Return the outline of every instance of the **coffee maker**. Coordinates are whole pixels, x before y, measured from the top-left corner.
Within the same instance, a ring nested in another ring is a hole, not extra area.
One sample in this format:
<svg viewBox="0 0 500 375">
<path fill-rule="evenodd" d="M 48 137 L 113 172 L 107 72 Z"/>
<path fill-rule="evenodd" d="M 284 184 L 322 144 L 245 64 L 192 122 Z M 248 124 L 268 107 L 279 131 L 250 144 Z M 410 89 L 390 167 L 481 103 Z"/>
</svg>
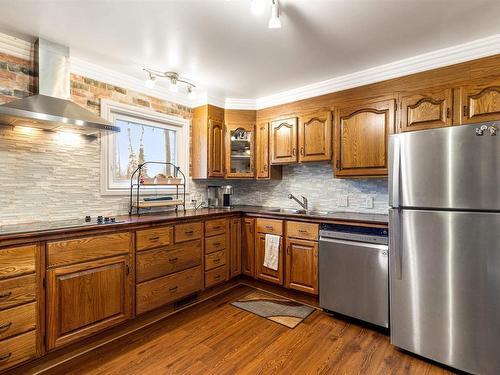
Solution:
<svg viewBox="0 0 500 375">
<path fill-rule="evenodd" d="M 232 208 L 232 202 L 233 188 L 231 185 L 219 186 L 211 185 L 207 186 L 208 208 Z"/>
</svg>

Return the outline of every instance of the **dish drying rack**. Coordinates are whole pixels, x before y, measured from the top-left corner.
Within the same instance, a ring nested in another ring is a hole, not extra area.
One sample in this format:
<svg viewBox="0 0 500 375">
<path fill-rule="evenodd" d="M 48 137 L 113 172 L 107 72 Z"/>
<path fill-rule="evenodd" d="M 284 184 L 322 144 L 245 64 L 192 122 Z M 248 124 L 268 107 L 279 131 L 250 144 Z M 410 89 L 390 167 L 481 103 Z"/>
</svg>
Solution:
<svg viewBox="0 0 500 375">
<path fill-rule="evenodd" d="M 138 165 L 137 169 L 132 174 L 130 181 L 130 197 L 129 216 L 132 216 L 135 208 L 135 214 L 140 216 L 141 212 L 141 209 L 146 209 L 162 207 L 175 207 L 175 212 L 177 212 L 179 205 L 183 207 L 184 213 L 186 210 L 186 177 L 179 167 L 169 162 L 159 162 L 149 161 Z M 141 198 L 141 188 L 155 186 L 159 187 L 164 186 L 175 186 L 175 198 L 168 200 L 160 200 L 146 201 Z M 145 178 L 141 182 L 143 168 L 149 164 L 163 165 L 173 167 L 174 171 L 174 178 L 163 178 L 159 180 L 156 178 Z"/>
</svg>

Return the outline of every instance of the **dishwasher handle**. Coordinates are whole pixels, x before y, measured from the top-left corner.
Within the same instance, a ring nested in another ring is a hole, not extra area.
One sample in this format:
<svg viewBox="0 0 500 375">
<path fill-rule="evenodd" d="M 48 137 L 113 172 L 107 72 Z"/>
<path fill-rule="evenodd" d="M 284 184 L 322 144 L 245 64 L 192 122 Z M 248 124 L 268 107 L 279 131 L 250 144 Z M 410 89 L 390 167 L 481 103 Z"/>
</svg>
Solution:
<svg viewBox="0 0 500 375">
<path fill-rule="evenodd" d="M 376 244 L 363 242 L 359 242 L 346 240 L 338 239 L 327 237 L 320 237 L 319 241 L 321 246 L 321 242 L 335 243 L 339 244 L 356 246 L 357 247 L 362 247 L 367 249 L 373 249 L 383 251 L 388 251 L 389 247 L 388 245 L 380 244 Z"/>
</svg>

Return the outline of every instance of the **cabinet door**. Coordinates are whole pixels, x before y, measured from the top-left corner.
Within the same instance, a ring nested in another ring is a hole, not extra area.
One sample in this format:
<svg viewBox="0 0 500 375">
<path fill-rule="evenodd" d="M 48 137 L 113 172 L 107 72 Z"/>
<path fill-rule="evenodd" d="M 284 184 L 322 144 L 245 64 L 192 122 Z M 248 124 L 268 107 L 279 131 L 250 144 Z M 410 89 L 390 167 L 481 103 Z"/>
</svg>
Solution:
<svg viewBox="0 0 500 375">
<path fill-rule="evenodd" d="M 208 142 L 208 177 L 224 177 L 224 130 L 222 122 L 210 119 L 208 127 L 209 127 Z"/>
<path fill-rule="evenodd" d="M 256 130 L 256 179 L 267 179 L 270 177 L 269 166 L 269 122 L 258 123 Z"/>
<path fill-rule="evenodd" d="M 255 219 L 251 218 L 243 218 L 242 237 L 242 247 L 241 251 L 242 255 L 242 273 L 255 278 Z"/>
<path fill-rule="evenodd" d="M 336 114 L 335 129 L 335 161 L 334 166 L 335 176 L 340 177 L 354 176 L 359 177 L 384 176 L 388 175 L 387 158 L 388 135 L 394 132 L 395 99 L 385 101 L 363 104 L 339 109 Z"/>
<path fill-rule="evenodd" d="M 230 276 L 231 278 L 241 274 L 241 219 L 236 217 L 235 219 L 231 219 L 230 224 Z"/>
<path fill-rule="evenodd" d="M 300 291 L 314 294 L 318 294 L 318 243 L 313 241 L 294 239 L 287 239 L 286 252 L 286 288 L 295 289 Z"/>
<path fill-rule="evenodd" d="M 271 153 L 271 164 L 281 164 L 297 162 L 297 118 L 290 118 L 288 119 L 278 120 L 271 123 L 270 141 Z"/>
<path fill-rule="evenodd" d="M 332 120 L 331 112 L 320 112 L 300 117 L 299 124 L 299 162 L 324 161 L 331 161 L 332 137 L 332 130 L 331 126 Z"/>
<path fill-rule="evenodd" d="M 226 178 L 253 178 L 255 174 L 254 157 L 255 159 L 255 129 L 253 124 L 230 124 L 226 126 L 226 159 L 225 163 L 226 167 Z"/>
<path fill-rule="evenodd" d="M 49 350 L 62 346 L 98 332 L 129 319 L 132 312 L 132 280 L 128 256 L 121 256 L 108 259 L 93 261 L 47 270 L 47 342 Z"/>
<path fill-rule="evenodd" d="M 283 262 L 282 239 L 280 242 L 280 250 L 278 266 L 278 270 L 271 269 L 264 266 L 265 248 L 265 234 L 258 233 L 256 236 L 255 248 L 256 258 L 256 278 L 264 280 L 276 284 L 283 285 Z"/>
<path fill-rule="evenodd" d="M 487 121 L 496 121 L 500 120 L 500 79 L 499 81 L 486 83 L 480 83 L 461 87 L 461 102 L 462 106 L 461 115 L 461 124 L 475 123 Z"/>
<path fill-rule="evenodd" d="M 452 125 L 452 108 L 453 96 L 452 89 L 445 89 L 427 93 L 419 93 L 402 95 L 400 101 L 400 130 L 403 132 L 444 127 Z"/>
</svg>

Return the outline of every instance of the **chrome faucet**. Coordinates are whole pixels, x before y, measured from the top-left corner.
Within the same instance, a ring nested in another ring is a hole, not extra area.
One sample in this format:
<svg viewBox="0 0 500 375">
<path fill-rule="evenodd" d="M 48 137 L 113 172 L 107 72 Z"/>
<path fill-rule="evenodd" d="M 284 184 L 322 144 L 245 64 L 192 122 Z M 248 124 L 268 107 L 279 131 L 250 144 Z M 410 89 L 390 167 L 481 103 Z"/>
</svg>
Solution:
<svg viewBox="0 0 500 375">
<path fill-rule="evenodd" d="M 308 201 L 306 197 L 302 196 L 302 202 L 292 194 L 289 194 L 288 197 L 289 199 L 293 199 L 294 200 L 305 210 L 309 209 L 308 208 Z"/>
</svg>

